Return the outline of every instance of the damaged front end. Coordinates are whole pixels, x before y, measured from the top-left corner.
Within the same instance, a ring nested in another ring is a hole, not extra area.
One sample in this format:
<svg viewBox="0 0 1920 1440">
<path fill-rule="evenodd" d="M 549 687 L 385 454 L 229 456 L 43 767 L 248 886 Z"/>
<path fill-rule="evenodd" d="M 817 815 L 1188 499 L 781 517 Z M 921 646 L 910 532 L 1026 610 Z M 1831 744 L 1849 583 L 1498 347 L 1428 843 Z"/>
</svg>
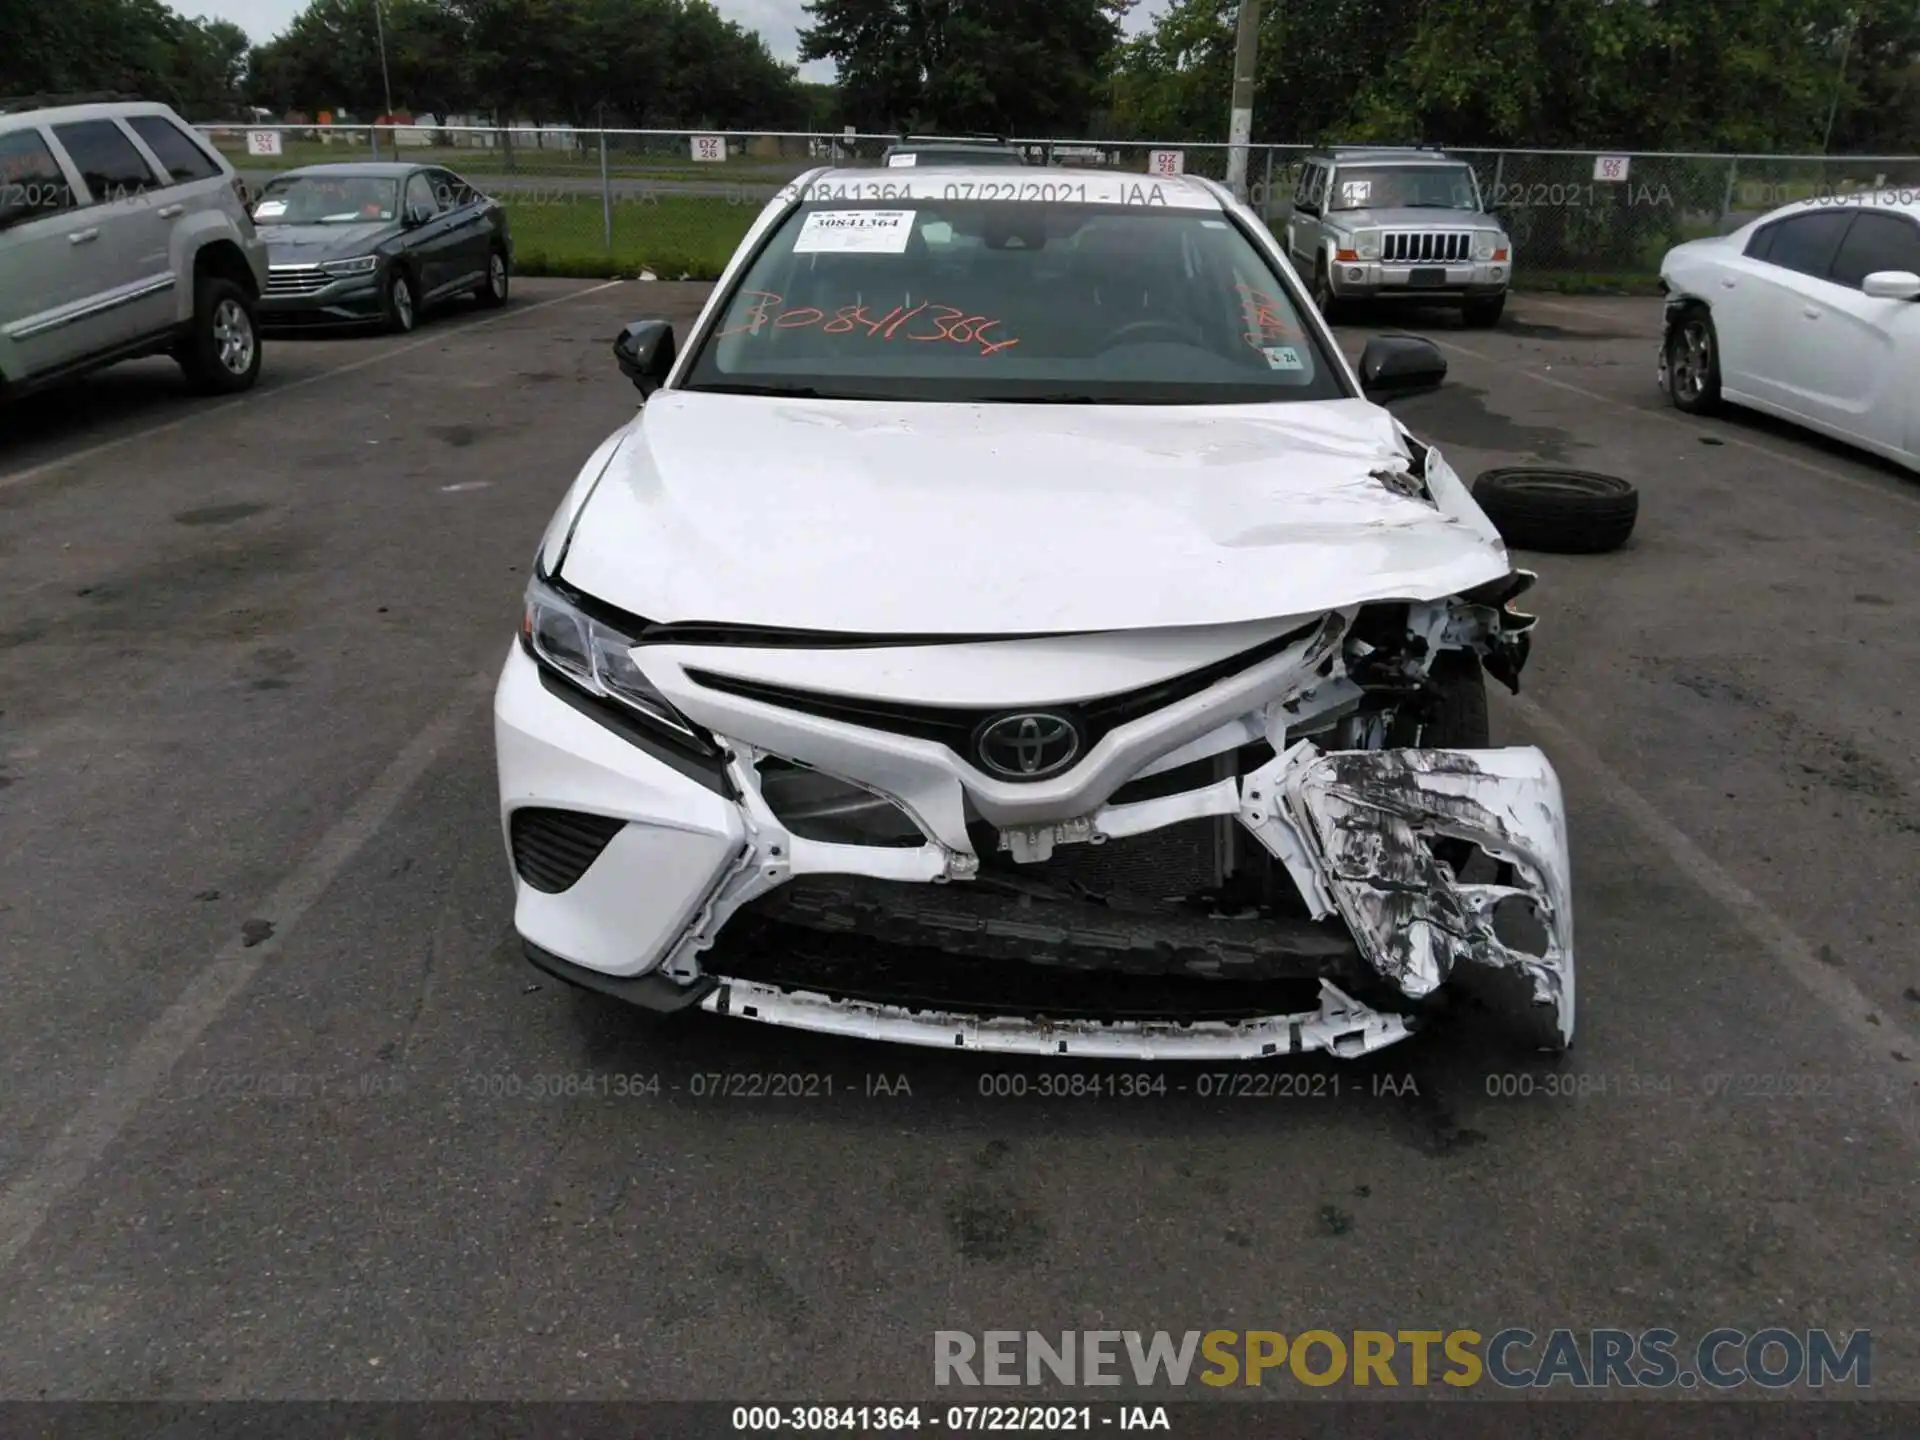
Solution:
<svg viewBox="0 0 1920 1440">
<path fill-rule="evenodd" d="M 1517 690 L 1534 620 L 1512 607 L 1534 578 L 1519 572 L 1450 601 L 1361 606 L 1320 617 L 1248 665 L 1196 690 L 1035 707 L 1034 744 L 1053 712 L 1103 738 L 1069 776 L 1116 752 L 1138 754 L 1138 764 L 1086 800 L 1041 801 L 1041 787 L 997 784 L 966 748 L 998 712 L 944 714 L 727 681 L 712 672 L 713 650 L 659 668 L 667 694 L 722 737 L 744 842 L 654 973 L 704 990 L 707 1011 L 804 1028 L 951 1048 L 1114 1058 L 1251 1059 L 1316 1050 L 1352 1058 L 1404 1039 L 1428 1018 L 1442 989 L 1469 990 L 1530 1045 L 1560 1051 L 1573 1039 L 1575 992 L 1569 864 L 1561 793 L 1552 766 L 1537 748 L 1491 748 L 1469 702 L 1483 672 Z"/>
</svg>

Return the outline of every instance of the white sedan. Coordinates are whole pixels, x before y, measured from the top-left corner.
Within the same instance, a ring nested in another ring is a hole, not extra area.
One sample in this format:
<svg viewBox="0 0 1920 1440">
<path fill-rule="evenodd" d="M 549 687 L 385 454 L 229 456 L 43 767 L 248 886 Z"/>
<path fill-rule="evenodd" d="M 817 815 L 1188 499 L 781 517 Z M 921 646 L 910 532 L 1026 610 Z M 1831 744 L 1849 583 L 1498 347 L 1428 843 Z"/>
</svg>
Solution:
<svg viewBox="0 0 1920 1440">
<path fill-rule="evenodd" d="M 1708 413 L 1724 401 L 1765 412 L 1920 470 L 1920 413 L 1913 402 L 1920 368 L 1920 198 L 1911 191 L 1880 191 L 1794 202 L 1724 236 L 1687 242 L 1668 251 L 1660 270 L 1669 301 L 1658 379 L 1674 405 L 1686 413 Z"/>
<path fill-rule="evenodd" d="M 1039 1055 L 1230 1060 L 1323 1051 L 1354 1057 L 1402 1039 L 1432 1014 L 1443 990 L 1472 989 L 1534 1049 L 1569 1045 L 1576 1011 L 1569 864 L 1560 785 L 1541 751 L 1490 746 L 1483 671 L 1515 687 L 1534 623 L 1512 604 L 1529 583 L 1458 476 L 1377 401 L 1440 384 L 1446 363 L 1425 340 L 1381 336 L 1352 369 L 1261 221 L 1213 181 L 916 166 L 809 174 L 760 215 L 682 344 L 664 320 L 630 324 L 613 349 L 644 405 L 581 469 L 544 538 L 494 706 L 501 816 L 525 955 L 550 975 L 637 1004 L 908 1043 Z"/>
</svg>

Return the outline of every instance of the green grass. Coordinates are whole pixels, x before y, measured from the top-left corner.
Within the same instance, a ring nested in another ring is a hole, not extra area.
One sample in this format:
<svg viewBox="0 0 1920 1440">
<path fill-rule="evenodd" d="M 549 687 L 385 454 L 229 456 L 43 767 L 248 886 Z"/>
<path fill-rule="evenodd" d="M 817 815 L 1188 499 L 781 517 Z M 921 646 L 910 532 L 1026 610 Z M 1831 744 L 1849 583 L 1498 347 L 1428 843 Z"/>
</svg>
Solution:
<svg viewBox="0 0 1920 1440">
<path fill-rule="evenodd" d="M 584 196 L 521 202 L 504 199 L 515 241 L 517 270 L 523 275 L 583 278 L 627 278 L 648 270 L 661 279 L 716 280 L 758 213 L 760 205 L 736 203 L 722 197 L 667 195 L 644 201 L 621 200 L 612 207 L 613 245 L 606 245 L 604 212 L 599 196 Z M 1651 271 L 1597 272 L 1566 270 L 1528 270 L 1523 267 L 1513 278 L 1516 292 L 1600 295 L 1658 295 L 1657 274 Z"/>
<path fill-rule="evenodd" d="M 534 179 L 559 176 L 597 178 L 600 172 L 597 146 L 590 140 L 578 151 L 517 148 L 510 168 L 501 150 L 476 147 L 394 147 L 383 138 L 378 158 L 441 165 L 474 178 L 516 175 Z M 700 163 L 663 151 L 622 150 L 616 146 L 609 151 L 609 175 L 625 179 L 692 180 L 774 183 L 795 176 L 814 163 L 803 156 L 777 158 L 737 157 L 722 163 Z M 361 139 L 324 144 L 314 141 L 286 140 L 281 157 L 249 156 L 244 140 L 215 142 L 230 163 L 240 170 L 287 169 L 316 164 L 361 162 L 375 158 L 372 148 Z"/>
<path fill-rule="evenodd" d="M 613 244 L 607 246 L 603 208 L 597 195 L 578 201 L 517 203 L 504 200 L 516 250 L 516 268 L 520 274 L 594 278 L 633 277 L 645 268 L 661 279 L 716 280 L 758 212 L 758 206 L 734 204 L 720 197 L 664 196 L 647 203 L 624 202 L 613 206 Z"/>
</svg>

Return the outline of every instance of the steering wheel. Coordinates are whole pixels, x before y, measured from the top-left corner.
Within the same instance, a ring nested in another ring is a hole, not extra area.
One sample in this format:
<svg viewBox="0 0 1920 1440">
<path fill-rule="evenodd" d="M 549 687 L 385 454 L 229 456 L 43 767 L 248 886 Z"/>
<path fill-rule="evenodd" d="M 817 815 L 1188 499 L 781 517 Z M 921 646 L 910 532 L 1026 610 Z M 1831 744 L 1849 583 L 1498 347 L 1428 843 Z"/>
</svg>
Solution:
<svg viewBox="0 0 1920 1440">
<path fill-rule="evenodd" d="M 1110 334 L 1098 347 L 1101 352 L 1124 344 L 1146 343 L 1142 336 L 1153 335 L 1186 345 L 1201 346 L 1200 337 L 1184 326 L 1163 319 L 1142 319 L 1124 324 Z"/>
</svg>

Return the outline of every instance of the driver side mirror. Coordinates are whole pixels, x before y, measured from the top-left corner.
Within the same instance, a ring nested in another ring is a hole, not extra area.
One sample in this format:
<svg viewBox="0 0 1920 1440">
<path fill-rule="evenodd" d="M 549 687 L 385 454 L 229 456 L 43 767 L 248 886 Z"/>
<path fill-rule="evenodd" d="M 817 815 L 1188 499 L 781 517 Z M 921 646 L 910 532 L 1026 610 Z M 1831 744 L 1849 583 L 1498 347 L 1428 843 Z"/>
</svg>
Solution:
<svg viewBox="0 0 1920 1440">
<path fill-rule="evenodd" d="M 1383 404 L 1390 400 L 1437 390 L 1445 381 L 1448 371 L 1447 360 L 1431 341 L 1410 335 L 1381 335 L 1369 340 L 1361 356 L 1358 368 L 1362 389 L 1368 399 Z"/>
<path fill-rule="evenodd" d="M 1904 271 L 1879 271 L 1867 275 L 1862 282 L 1862 292 L 1866 297 L 1896 300 L 1913 300 L 1920 297 L 1920 274 Z"/>
<path fill-rule="evenodd" d="M 676 358 L 676 344 L 672 323 L 659 319 L 648 319 L 629 324 L 614 341 L 613 350 L 618 366 L 644 397 L 663 386 Z"/>
<path fill-rule="evenodd" d="M 427 224 L 433 217 L 433 213 L 421 206 L 408 206 L 403 213 L 403 226 L 408 229 L 419 228 Z"/>
</svg>

